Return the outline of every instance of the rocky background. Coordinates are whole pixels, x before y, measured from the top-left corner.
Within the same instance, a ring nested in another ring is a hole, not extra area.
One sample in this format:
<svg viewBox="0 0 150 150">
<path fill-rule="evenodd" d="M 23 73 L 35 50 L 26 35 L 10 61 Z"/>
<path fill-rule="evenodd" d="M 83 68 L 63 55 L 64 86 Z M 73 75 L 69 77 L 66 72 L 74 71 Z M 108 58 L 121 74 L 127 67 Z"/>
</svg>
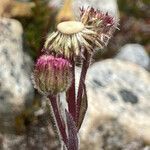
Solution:
<svg viewBox="0 0 150 150">
<path fill-rule="evenodd" d="M 150 150 L 150 71 L 150 18 L 149 20 L 150 12 L 149 10 L 150 4 L 149 0 L 117 0 L 77 0 L 73 2 L 73 8 L 67 12 L 61 7 L 63 3 L 61 0 L 19 0 L 1 0 L 0 3 L 0 150 L 59 150 L 60 146 L 52 123 L 47 104 L 47 100 L 39 95 L 33 88 L 31 81 L 31 76 L 34 62 L 38 56 L 45 40 L 46 34 L 54 29 L 55 23 L 59 22 L 62 15 L 69 18 L 73 12 L 77 18 L 78 8 L 83 5 L 87 6 L 89 5 L 109 13 L 119 20 L 119 24 L 120 31 L 116 31 L 114 36 L 107 48 L 103 51 L 97 51 L 93 58 L 92 64 L 88 72 L 86 82 L 88 94 L 88 110 L 80 132 L 80 144 L 81 150 Z M 80 68 L 76 70 L 79 74 Z"/>
</svg>

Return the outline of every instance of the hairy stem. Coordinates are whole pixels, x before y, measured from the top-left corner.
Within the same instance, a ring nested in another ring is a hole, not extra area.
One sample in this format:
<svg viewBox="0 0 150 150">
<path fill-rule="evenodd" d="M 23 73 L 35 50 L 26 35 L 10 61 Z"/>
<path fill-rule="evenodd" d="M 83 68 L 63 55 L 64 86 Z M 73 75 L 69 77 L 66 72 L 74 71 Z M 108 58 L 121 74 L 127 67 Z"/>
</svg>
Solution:
<svg viewBox="0 0 150 150">
<path fill-rule="evenodd" d="M 62 123 L 62 119 L 58 108 L 57 100 L 56 96 L 49 95 L 48 97 L 49 99 L 53 110 L 54 116 L 56 120 L 57 125 L 59 129 L 59 131 L 61 135 L 62 139 L 66 146 L 68 145 L 67 142 L 67 135 L 65 130 L 65 126 L 63 122 Z"/>
</svg>

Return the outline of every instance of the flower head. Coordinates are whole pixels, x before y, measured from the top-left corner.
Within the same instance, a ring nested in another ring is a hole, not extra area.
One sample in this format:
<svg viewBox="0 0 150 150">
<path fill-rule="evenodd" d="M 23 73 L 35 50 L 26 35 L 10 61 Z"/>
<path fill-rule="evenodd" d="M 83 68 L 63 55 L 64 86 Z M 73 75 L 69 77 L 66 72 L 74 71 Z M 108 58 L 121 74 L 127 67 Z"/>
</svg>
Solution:
<svg viewBox="0 0 150 150">
<path fill-rule="evenodd" d="M 61 58 L 57 58 L 51 55 L 43 55 L 38 59 L 36 64 L 35 67 L 33 74 L 33 82 L 35 87 L 39 92 L 44 94 L 47 95 L 51 93 L 52 94 L 54 94 L 65 91 L 67 90 L 71 83 L 72 76 L 71 71 L 71 65 L 68 60 Z"/>
<path fill-rule="evenodd" d="M 80 21 L 70 21 L 62 22 L 57 25 L 57 31 L 49 35 L 45 43 L 44 49 L 49 53 L 52 53 L 64 55 L 66 57 L 77 56 L 83 53 L 83 49 L 88 51 L 88 53 L 92 53 L 96 46 L 102 49 L 106 44 L 107 46 L 108 41 L 112 35 L 113 32 L 116 26 L 114 19 L 110 15 L 109 17 L 108 13 L 105 14 L 99 11 L 92 8 L 88 8 L 86 9 L 81 9 L 81 17 Z"/>
<path fill-rule="evenodd" d="M 97 47 L 101 48 L 101 49 L 108 44 L 108 42 L 116 28 L 117 28 L 117 21 L 111 16 L 107 13 L 104 13 L 98 10 L 94 10 L 96 9 L 89 7 L 86 9 L 81 8 L 81 21 L 85 26 L 88 29 L 90 29 L 96 33 L 96 35 L 97 35 L 93 44 Z"/>
<path fill-rule="evenodd" d="M 89 44 L 94 40 L 95 34 L 96 33 L 88 29 L 86 29 L 83 23 L 78 21 L 67 21 L 65 22 L 59 23 L 57 26 L 57 31 L 49 35 L 45 43 L 44 49 L 45 48 L 48 52 L 52 53 L 53 52 L 57 54 L 61 54 L 68 58 L 74 56 L 74 55 L 77 56 L 81 54 L 82 53 L 81 49 L 86 48 L 90 53 L 92 49 L 92 46 Z"/>
</svg>

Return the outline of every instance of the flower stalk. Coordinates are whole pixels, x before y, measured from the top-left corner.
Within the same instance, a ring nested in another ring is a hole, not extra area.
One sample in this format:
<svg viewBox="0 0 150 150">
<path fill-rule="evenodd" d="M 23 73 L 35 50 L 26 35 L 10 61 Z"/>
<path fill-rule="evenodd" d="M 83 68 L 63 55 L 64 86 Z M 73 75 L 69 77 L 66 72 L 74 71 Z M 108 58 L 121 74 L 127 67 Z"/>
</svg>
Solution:
<svg viewBox="0 0 150 150">
<path fill-rule="evenodd" d="M 57 102 L 57 100 L 56 96 L 50 95 L 48 95 L 48 97 L 50 101 L 50 103 L 52 107 L 55 119 L 56 119 L 56 121 L 60 134 L 61 138 L 65 144 L 66 146 L 67 144 L 67 136 L 64 122 L 63 121 L 60 114 Z"/>
</svg>

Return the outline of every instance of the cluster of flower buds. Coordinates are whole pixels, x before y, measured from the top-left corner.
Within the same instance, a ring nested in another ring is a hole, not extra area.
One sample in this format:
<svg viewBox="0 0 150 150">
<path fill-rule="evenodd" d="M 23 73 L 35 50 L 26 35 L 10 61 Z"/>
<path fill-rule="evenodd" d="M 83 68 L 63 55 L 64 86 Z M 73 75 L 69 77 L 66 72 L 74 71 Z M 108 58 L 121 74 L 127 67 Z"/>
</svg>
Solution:
<svg viewBox="0 0 150 150">
<path fill-rule="evenodd" d="M 70 62 L 77 56 L 87 59 L 84 53 L 92 55 L 96 48 L 102 49 L 105 45 L 106 46 L 114 31 L 117 27 L 117 23 L 115 19 L 107 14 L 109 13 L 103 13 L 98 10 L 94 10 L 94 8 L 89 7 L 86 9 L 81 8 L 81 15 L 80 20 L 76 21 L 66 21 L 62 22 L 57 25 L 57 31 L 50 34 L 48 36 L 43 49 L 46 55 L 40 57 L 37 62 L 35 66 L 34 75 L 34 84 L 37 89 L 42 93 L 46 94 L 51 93 L 58 93 L 67 90 L 70 84 L 71 80 L 71 75 L 72 71 L 71 69 L 71 65 L 68 60 L 72 60 Z"/>
<path fill-rule="evenodd" d="M 88 60 L 85 55 L 86 54 L 92 55 L 96 48 L 102 49 L 105 45 L 106 46 L 114 31 L 117 26 L 117 21 L 112 17 L 107 14 L 109 13 L 103 13 L 100 11 L 90 7 L 86 9 L 81 8 L 81 15 L 80 20 L 76 21 L 66 21 L 62 22 L 57 25 L 57 31 L 54 32 L 48 35 L 43 49 L 46 55 L 40 57 L 37 62 L 35 66 L 34 75 L 33 81 L 35 86 L 40 92 L 44 94 L 53 93 L 57 93 L 68 90 L 67 89 L 70 85 L 71 80 L 73 71 L 72 71 L 70 62 L 77 56 Z"/>
</svg>

